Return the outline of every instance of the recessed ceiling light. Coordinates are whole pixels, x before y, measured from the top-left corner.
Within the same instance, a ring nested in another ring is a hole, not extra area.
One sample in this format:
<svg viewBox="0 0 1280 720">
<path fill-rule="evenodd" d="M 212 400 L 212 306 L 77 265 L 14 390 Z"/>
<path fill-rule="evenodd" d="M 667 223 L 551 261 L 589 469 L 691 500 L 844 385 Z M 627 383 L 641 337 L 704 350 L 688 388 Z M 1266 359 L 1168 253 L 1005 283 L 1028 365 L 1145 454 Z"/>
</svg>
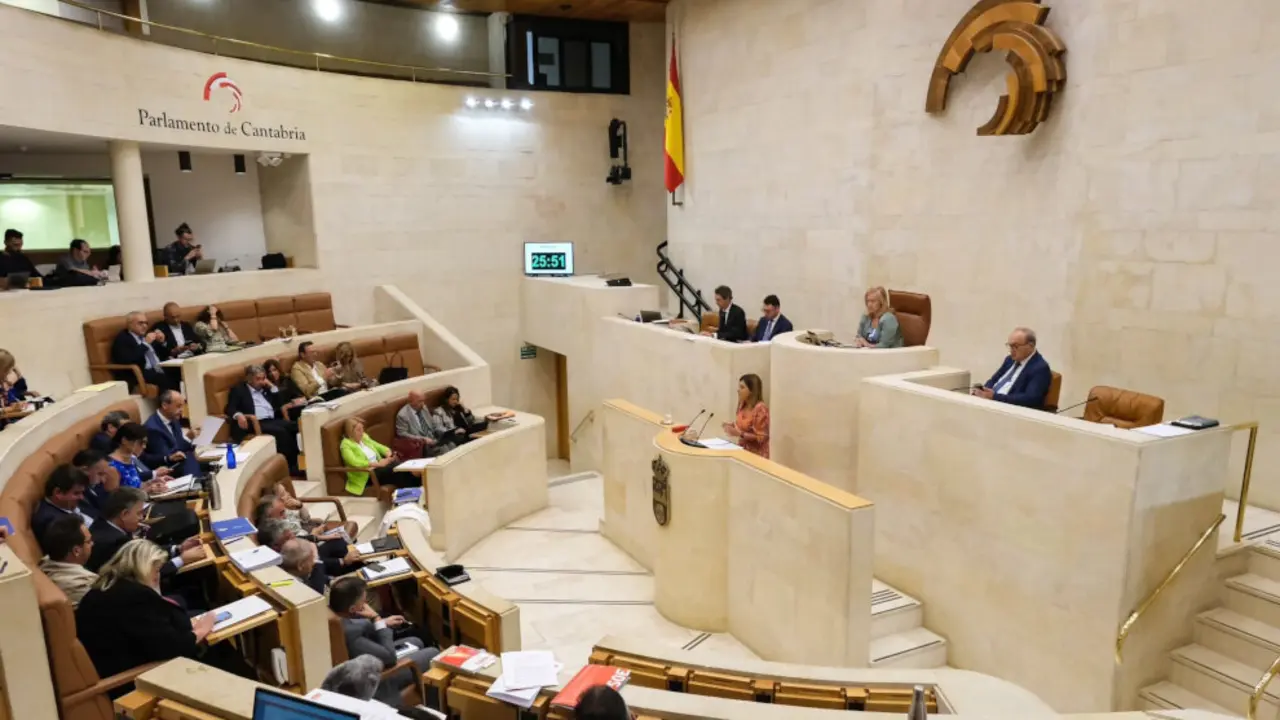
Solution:
<svg viewBox="0 0 1280 720">
<path fill-rule="evenodd" d="M 326 22 L 337 22 L 342 16 L 343 12 L 343 8 L 339 0 L 312 0 L 313 8 L 316 15 L 322 20 Z"/>
<path fill-rule="evenodd" d="M 486 98 L 484 101 L 484 107 L 491 109 L 496 106 L 496 102 L 490 98 Z"/>
<path fill-rule="evenodd" d="M 505 110 L 509 110 L 513 108 L 514 104 L 512 100 L 504 98 L 501 102 L 501 107 Z"/>
<path fill-rule="evenodd" d="M 520 108 L 525 111 L 532 109 L 533 103 L 530 99 L 525 98 L 520 101 Z"/>
<path fill-rule="evenodd" d="M 479 102 L 476 97 L 467 97 L 465 101 L 466 107 L 470 108 L 474 108 L 478 106 Z"/>
<path fill-rule="evenodd" d="M 435 32 L 440 39 L 447 42 L 452 42 L 456 40 L 459 34 L 459 24 L 456 18 L 452 14 L 446 13 L 437 13 L 434 25 Z"/>
</svg>

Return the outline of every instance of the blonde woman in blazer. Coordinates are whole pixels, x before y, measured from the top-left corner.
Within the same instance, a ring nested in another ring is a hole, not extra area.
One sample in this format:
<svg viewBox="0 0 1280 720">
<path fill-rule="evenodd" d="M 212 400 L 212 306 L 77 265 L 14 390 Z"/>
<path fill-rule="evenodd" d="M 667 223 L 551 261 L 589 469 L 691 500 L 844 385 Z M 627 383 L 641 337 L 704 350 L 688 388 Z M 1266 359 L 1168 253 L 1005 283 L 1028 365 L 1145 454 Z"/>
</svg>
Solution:
<svg viewBox="0 0 1280 720">
<path fill-rule="evenodd" d="M 400 487 L 416 487 L 422 482 L 412 474 L 394 471 L 394 466 L 402 460 L 386 446 L 376 441 L 366 433 L 364 421 L 359 418 L 349 418 L 344 425 L 344 437 L 340 445 L 340 452 L 344 465 L 349 469 L 346 475 L 345 491 L 358 496 L 363 494 L 373 473 L 379 484 Z"/>
</svg>

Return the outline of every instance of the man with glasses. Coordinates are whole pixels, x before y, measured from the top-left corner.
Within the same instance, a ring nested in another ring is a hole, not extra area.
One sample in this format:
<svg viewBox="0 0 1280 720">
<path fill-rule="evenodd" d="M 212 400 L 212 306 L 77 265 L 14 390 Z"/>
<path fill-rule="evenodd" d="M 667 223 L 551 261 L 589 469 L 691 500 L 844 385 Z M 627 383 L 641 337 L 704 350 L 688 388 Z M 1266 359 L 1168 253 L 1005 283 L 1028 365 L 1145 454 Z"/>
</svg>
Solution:
<svg viewBox="0 0 1280 720">
<path fill-rule="evenodd" d="M 983 386 L 975 386 L 971 392 L 975 396 L 1030 408 L 1043 409 L 1052 379 L 1051 367 L 1036 350 L 1036 333 L 1028 327 L 1014 328 L 1008 339 L 1007 346 L 1009 354 L 994 375 Z"/>
</svg>

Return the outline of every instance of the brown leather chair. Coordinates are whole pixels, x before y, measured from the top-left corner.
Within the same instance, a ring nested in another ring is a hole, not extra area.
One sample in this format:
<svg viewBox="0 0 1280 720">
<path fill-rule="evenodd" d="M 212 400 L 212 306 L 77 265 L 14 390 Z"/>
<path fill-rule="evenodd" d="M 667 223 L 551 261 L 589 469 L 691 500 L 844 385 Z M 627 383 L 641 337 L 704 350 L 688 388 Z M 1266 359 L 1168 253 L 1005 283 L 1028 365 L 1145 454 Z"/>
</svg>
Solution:
<svg viewBox="0 0 1280 720">
<path fill-rule="evenodd" d="M 396 664 L 382 672 L 381 677 L 383 682 L 399 671 L 409 668 L 417 681 L 405 687 L 402 691 L 401 699 L 402 703 L 408 706 L 415 706 L 424 702 L 424 696 L 421 676 L 431 668 L 419 668 L 407 657 L 399 660 Z M 329 621 L 328 625 L 330 638 L 332 665 L 336 666 L 350 659 L 341 620 L 335 613 L 329 611 Z"/>
<path fill-rule="evenodd" d="M 341 327 L 335 324 L 330 293 L 315 293 L 290 297 L 274 297 L 213 303 L 221 310 L 229 326 L 241 340 L 259 342 L 279 337 L 281 327 L 294 326 L 300 334 L 328 331 Z M 111 343 L 124 327 L 123 315 L 87 321 L 83 325 L 86 350 L 93 382 L 104 382 L 114 379 L 112 371 L 127 370 L 128 366 L 111 365 Z M 209 303 L 180 307 L 182 319 L 192 323 Z M 147 313 L 148 322 L 152 324 L 159 322 L 163 316 L 162 310 L 153 310 Z M 149 397 L 155 397 L 154 386 L 146 385 L 143 394 Z"/>
<path fill-rule="evenodd" d="M 714 334 L 718 329 L 718 312 L 707 312 L 702 315 L 699 332 L 706 332 Z M 758 318 L 748 317 L 746 321 L 749 339 L 754 335 L 758 322 Z"/>
<path fill-rule="evenodd" d="M 896 290 L 889 290 L 889 302 L 898 321 L 905 347 L 922 346 L 926 344 L 931 325 L 931 299 L 929 295 Z"/>
<path fill-rule="evenodd" d="M 336 506 L 339 518 L 345 524 L 347 520 L 346 513 L 338 497 L 299 497 L 294 487 L 292 479 L 289 475 L 285 457 L 277 453 L 246 479 L 237 504 L 237 514 L 241 517 L 253 520 L 254 510 L 264 494 L 274 493 L 275 484 L 283 484 L 288 492 L 303 503 L 330 503 Z"/>
<path fill-rule="evenodd" d="M 1062 380 L 1062 375 L 1055 371 L 1051 371 L 1051 382 L 1045 400 L 1044 410 L 1057 413 L 1058 412 Z"/>
<path fill-rule="evenodd" d="M 342 460 L 340 447 L 344 434 L 345 421 L 353 417 L 359 417 L 365 422 L 365 432 L 378 442 L 390 448 L 395 432 L 395 416 L 408 400 L 407 393 L 377 405 L 371 406 L 350 415 L 328 421 L 321 427 L 321 449 L 327 490 L 330 495 L 349 496 L 345 489 L 347 468 Z M 383 491 L 375 476 L 371 472 L 369 484 L 365 488 L 364 496 L 375 496 L 389 501 L 393 489 L 389 488 Z M 438 407 L 444 400 L 444 387 L 425 392 L 428 407 Z"/>
<path fill-rule="evenodd" d="M 70 461 L 99 429 L 101 414 L 79 420 L 67 430 L 55 436 L 26 458 L 12 474 L 0 495 L 0 516 L 9 517 L 15 531 L 8 544 L 31 571 L 44 630 L 46 650 L 63 720 L 111 720 L 115 717 L 108 693 L 133 681 L 140 674 L 162 663 L 141 666 L 107 678 L 101 678 L 77 638 L 74 611 L 66 597 L 37 567 L 42 554 L 30 527 L 30 519 L 43 494 L 45 480 L 56 466 Z M 135 422 L 139 420 L 138 406 L 134 400 L 126 400 L 108 407 L 103 413 L 122 409 Z M 108 483 L 119 482 L 113 478 Z"/>
<path fill-rule="evenodd" d="M 1106 424 L 1125 429 L 1159 424 L 1163 420 L 1164 402 L 1162 398 L 1133 391 L 1107 386 L 1095 386 L 1088 393 L 1089 402 L 1085 406 L 1083 419 L 1090 422 Z"/>
</svg>

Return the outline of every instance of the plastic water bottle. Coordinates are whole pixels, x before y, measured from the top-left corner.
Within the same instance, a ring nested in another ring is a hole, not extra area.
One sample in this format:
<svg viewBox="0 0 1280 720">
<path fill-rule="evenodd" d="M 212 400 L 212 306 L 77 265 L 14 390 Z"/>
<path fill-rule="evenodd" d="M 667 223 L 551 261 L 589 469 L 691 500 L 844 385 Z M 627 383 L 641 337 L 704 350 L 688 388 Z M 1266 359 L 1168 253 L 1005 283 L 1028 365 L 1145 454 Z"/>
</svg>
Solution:
<svg viewBox="0 0 1280 720">
<path fill-rule="evenodd" d="M 228 442 L 227 447 L 225 466 L 226 469 L 236 469 L 236 459 L 234 449 L 234 445 Z"/>
</svg>

